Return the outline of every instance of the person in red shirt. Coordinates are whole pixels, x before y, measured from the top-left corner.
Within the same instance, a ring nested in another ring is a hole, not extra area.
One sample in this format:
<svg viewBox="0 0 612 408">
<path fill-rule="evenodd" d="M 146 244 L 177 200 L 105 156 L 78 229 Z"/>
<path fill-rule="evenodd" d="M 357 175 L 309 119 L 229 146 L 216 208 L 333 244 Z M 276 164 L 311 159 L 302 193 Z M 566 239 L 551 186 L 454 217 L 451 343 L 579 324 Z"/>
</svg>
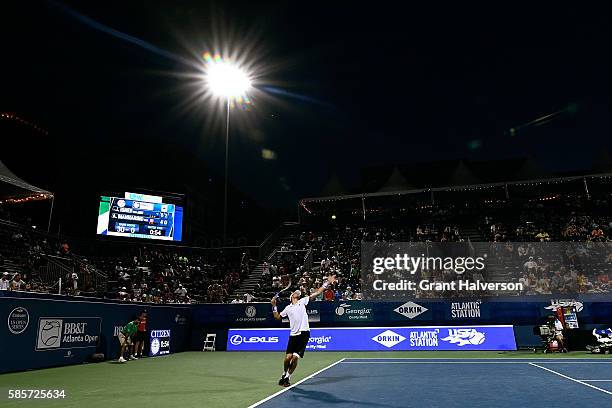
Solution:
<svg viewBox="0 0 612 408">
<path fill-rule="evenodd" d="M 327 288 L 324 292 L 324 299 L 327 301 L 333 301 L 335 297 L 335 293 L 334 292 L 331 288 Z"/>
<path fill-rule="evenodd" d="M 139 317 L 139 322 L 137 331 L 135 335 L 135 341 L 134 352 L 137 357 L 143 357 L 144 344 L 147 339 L 147 333 L 146 329 L 147 321 L 147 311 L 142 311 Z"/>
</svg>

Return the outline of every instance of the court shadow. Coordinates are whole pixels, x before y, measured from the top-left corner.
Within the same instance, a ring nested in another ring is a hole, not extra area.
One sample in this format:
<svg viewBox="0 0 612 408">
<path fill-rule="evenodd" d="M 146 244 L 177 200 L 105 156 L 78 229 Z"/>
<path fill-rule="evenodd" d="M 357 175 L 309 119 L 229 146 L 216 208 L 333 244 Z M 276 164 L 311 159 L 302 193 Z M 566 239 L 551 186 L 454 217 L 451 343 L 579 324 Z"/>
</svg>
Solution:
<svg viewBox="0 0 612 408">
<path fill-rule="evenodd" d="M 389 408 L 388 405 L 379 404 L 371 402 L 366 402 L 348 399 L 343 399 L 329 393 L 315 390 L 308 390 L 298 387 L 292 387 L 288 393 L 292 396 L 298 398 L 311 400 L 318 404 L 349 404 L 353 406 L 384 407 Z"/>
<path fill-rule="evenodd" d="M 349 381 L 355 379 L 363 379 L 363 376 L 348 375 L 344 376 L 333 376 L 317 377 L 310 379 L 300 386 L 320 385 L 333 383 L 337 383 L 345 381 Z M 393 377 L 390 375 L 377 375 L 377 378 L 388 377 Z"/>
</svg>

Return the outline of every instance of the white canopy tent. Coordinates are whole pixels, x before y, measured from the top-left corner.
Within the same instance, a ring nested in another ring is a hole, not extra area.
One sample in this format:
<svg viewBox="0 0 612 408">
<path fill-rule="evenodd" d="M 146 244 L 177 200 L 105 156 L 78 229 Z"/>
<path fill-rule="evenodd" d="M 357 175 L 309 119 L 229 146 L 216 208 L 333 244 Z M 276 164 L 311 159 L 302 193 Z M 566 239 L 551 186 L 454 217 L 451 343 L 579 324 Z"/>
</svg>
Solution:
<svg viewBox="0 0 612 408">
<path fill-rule="evenodd" d="M 16 175 L 0 160 L 0 201 L 13 202 L 25 201 L 30 199 L 35 200 L 51 199 L 51 205 L 49 217 L 48 230 L 49 230 L 51 221 L 54 203 L 54 194 L 51 192 L 35 186 L 23 180 Z"/>
</svg>

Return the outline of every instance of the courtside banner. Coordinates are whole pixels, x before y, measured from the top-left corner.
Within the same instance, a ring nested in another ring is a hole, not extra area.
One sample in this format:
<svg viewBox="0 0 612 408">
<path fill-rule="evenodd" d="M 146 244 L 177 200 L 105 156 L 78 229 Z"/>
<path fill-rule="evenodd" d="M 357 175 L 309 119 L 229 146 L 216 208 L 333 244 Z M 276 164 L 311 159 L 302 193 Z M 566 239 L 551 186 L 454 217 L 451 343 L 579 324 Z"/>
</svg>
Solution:
<svg viewBox="0 0 612 408">
<path fill-rule="evenodd" d="M 377 327 L 317 328 L 311 329 L 311 336 L 306 350 L 327 351 L 376 351 L 417 350 L 517 350 L 513 325 L 490 325 L 488 326 L 448 326 L 394 327 Z M 272 329 L 230 329 L 228 334 L 227 351 L 283 351 L 286 347 L 290 332 L 289 328 L 274 328 Z"/>
</svg>

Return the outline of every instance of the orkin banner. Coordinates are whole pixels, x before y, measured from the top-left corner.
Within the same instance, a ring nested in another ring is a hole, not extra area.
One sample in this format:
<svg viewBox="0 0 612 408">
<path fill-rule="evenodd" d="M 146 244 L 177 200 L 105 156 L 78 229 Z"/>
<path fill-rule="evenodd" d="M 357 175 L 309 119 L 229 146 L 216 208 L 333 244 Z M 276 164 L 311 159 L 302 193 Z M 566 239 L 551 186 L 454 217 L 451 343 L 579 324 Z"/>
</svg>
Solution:
<svg viewBox="0 0 612 408">
<path fill-rule="evenodd" d="M 375 327 L 317 328 L 311 329 L 311 335 L 307 350 L 335 351 L 384 351 L 407 350 L 516 350 L 516 345 L 513 326 L 509 325 L 493 325 L 489 326 L 433 326 L 411 327 Z M 278 328 L 272 329 L 230 329 L 228 335 L 227 351 L 280 351 L 285 350 L 290 333 L 290 329 Z"/>
<path fill-rule="evenodd" d="M 391 320 L 402 320 L 419 318 L 431 318 L 431 313 L 426 313 L 430 310 L 426 307 L 413 301 L 409 301 L 393 309 L 394 314 L 391 314 Z"/>
</svg>

